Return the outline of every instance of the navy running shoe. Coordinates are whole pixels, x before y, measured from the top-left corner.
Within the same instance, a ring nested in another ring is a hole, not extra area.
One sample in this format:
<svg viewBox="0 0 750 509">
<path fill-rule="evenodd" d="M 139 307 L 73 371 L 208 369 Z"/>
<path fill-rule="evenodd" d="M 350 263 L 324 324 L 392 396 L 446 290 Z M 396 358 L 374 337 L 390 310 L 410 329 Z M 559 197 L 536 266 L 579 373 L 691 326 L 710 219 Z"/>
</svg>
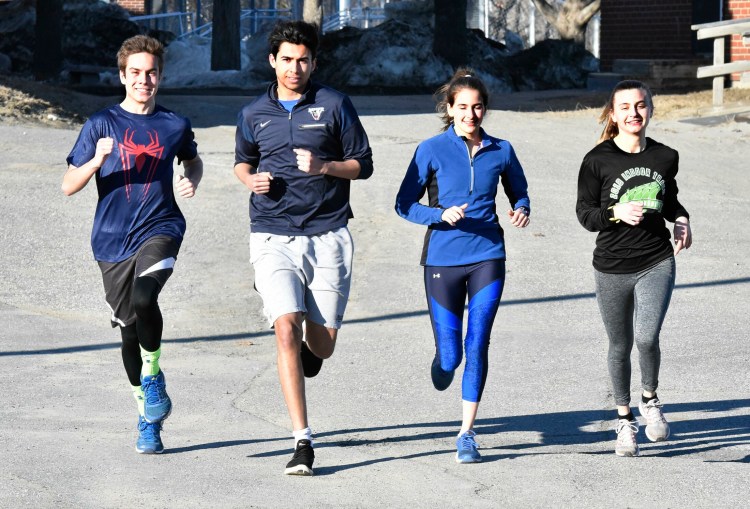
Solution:
<svg viewBox="0 0 750 509">
<path fill-rule="evenodd" d="M 469 430 L 458 437 L 456 444 L 457 444 L 456 463 L 474 463 L 481 462 L 481 456 L 478 450 L 478 446 L 474 438 L 475 436 L 475 431 Z"/>
<path fill-rule="evenodd" d="M 313 468 L 312 468 L 315 456 L 311 441 L 306 439 L 302 439 L 297 442 L 296 448 L 293 457 L 286 467 L 284 473 L 288 475 L 313 476 Z"/>
<path fill-rule="evenodd" d="M 434 387 L 439 391 L 444 391 L 450 386 L 454 377 L 454 371 L 444 371 L 440 366 L 437 356 L 434 357 L 431 367 L 431 376 Z"/>
<path fill-rule="evenodd" d="M 162 426 L 161 422 L 153 423 L 149 423 L 141 416 L 139 416 L 138 427 L 139 434 L 136 446 L 136 451 L 141 454 L 160 454 L 165 450 L 160 436 Z"/>
<path fill-rule="evenodd" d="M 144 417 L 147 422 L 152 423 L 160 422 L 165 419 L 170 415 L 172 408 L 172 403 L 166 391 L 165 377 L 161 369 L 157 375 L 147 375 L 141 377 L 141 383 L 144 394 Z"/>
<path fill-rule="evenodd" d="M 315 377 L 321 369 L 324 360 L 316 356 L 311 352 L 306 342 L 302 342 L 301 349 L 301 359 L 304 376 L 307 378 Z"/>
</svg>

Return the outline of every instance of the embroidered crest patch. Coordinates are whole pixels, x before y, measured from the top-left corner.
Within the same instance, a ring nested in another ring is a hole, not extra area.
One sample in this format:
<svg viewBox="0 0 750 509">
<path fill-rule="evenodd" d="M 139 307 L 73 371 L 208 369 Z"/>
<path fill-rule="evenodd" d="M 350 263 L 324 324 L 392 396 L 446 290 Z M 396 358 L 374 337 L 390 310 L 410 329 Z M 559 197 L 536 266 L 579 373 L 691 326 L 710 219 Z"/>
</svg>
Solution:
<svg viewBox="0 0 750 509">
<path fill-rule="evenodd" d="M 312 118 L 316 121 L 320 120 L 321 114 L 324 112 L 325 108 L 323 107 L 317 107 L 315 108 L 308 108 L 308 112 L 311 114 Z"/>
</svg>

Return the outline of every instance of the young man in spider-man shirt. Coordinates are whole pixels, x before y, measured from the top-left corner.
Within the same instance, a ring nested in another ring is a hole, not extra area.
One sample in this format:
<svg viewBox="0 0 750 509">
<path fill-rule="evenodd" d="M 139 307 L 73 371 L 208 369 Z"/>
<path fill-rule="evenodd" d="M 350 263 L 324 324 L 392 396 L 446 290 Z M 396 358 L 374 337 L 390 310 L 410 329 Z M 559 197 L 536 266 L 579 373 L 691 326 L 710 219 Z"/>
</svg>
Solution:
<svg viewBox="0 0 750 509">
<path fill-rule="evenodd" d="M 63 179 L 62 191 L 69 196 L 78 192 L 94 177 L 99 195 L 91 239 L 93 251 L 102 273 L 107 303 L 111 310 L 111 325 L 120 327 L 122 360 L 139 409 L 137 452 L 149 454 L 160 453 L 164 450 L 160 434 L 163 420 L 170 414 L 172 406 L 159 362 L 163 323 L 157 297 L 171 274 L 186 228 L 185 219 L 176 202 L 175 191 L 183 198 L 193 197 L 202 176 L 203 168 L 189 120 L 157 105 L 155 99 L 163 68 L 163 45 L 155 39 L 139 35 L 124 41 L 117 55 L 120 79 L 125 88 L 125 100 L 95 114 L 87 121 L 67 159 L 68 169 Z M 174 157 L 184 167 L 174 183 Z"/>
</svg>

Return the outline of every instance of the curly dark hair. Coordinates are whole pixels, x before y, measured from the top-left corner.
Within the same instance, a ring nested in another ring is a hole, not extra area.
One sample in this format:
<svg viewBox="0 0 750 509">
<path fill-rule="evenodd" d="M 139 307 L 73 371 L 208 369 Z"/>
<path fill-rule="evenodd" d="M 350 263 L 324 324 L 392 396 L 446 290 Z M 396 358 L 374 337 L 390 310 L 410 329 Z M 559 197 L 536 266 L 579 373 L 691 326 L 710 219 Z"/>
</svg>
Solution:
<svg viewBox="0 0 750 509">
<path fill-rule="evenodd" d="M 319 27 L 315 24 L 309 23 L 302 21 L 279 21 L 274 27 L 268 37 L 268 41 L 272 55 L 276 56 L 282 43 L 287 42 L 296 45 L 304 45 L 311 53 L 312 60 L 316 58 L 319 44 Z"/>
</svg>

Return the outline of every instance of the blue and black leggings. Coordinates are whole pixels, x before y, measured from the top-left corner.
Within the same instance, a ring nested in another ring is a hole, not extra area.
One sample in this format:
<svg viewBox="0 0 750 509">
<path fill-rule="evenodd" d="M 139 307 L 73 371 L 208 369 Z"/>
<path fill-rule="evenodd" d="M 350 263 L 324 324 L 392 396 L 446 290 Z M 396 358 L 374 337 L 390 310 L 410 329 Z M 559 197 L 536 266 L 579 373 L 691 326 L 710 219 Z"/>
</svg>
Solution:
<svg viewBox="0 0 750 509">
<path fill-rule="evenodd" d="M 437 355 L 442 371 L 453 371 L 461 364 L 463 351 L 467 352 L 462 384 L 462 400 L 470 402 L 479 402 L 484 389 L 488 368 L 488 353 L 491 329 L 499 306 L 505 280 L 505 260 L 489 260 L 473 264 L 458 266 L 425 266 L 424 272 L 427 301 L 435 339 Z M 465 339 L 462 343 L 463 315 L 468 293 L 468 325 Z"/>
</svg>

